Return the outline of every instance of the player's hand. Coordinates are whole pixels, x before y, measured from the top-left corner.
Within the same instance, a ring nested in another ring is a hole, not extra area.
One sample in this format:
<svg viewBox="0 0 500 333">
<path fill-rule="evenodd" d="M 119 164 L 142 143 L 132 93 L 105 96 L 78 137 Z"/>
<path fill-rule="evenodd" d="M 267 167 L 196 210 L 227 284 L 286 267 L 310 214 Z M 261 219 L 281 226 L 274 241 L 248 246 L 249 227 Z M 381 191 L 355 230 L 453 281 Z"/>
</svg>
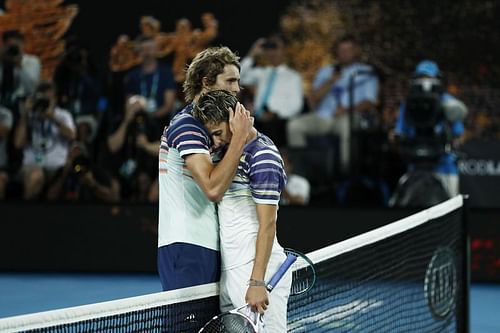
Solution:
<svg viewBox="0 0 500 333">
<path fill-rule="evenodd" d="M 241 139 L 246 140 L 253 126 L 254 118 L 251 116 L 249 111 L 245 109 L 243 105 L 238 102 L 236 106 L 234 111 L 230 110 L 229 118 L 229 122 L 230 130 L 234 137 L 238 137 Z"/>
<path fill-rule="evenodd" d="M 268 293 L 265 287 L 261 286 L 250 286 L 247 291 L 245 298 L 246 301 L 250 306 L 253 312 L 258 312 L 262 315 L 266 310 L 269 304 Z"/>
</svg>

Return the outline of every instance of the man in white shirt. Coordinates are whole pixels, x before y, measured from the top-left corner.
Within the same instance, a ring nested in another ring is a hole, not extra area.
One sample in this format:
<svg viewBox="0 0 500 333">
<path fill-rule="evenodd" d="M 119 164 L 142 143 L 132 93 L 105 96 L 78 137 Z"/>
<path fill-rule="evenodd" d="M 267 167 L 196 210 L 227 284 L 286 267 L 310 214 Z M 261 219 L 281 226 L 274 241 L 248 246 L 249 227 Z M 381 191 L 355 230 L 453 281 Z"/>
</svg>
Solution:
<svg viewBox="0 0 500 333">
<path fill-rule="evenodd" d="M 22 174 L 24 187 L 24 196 L 25 200 L 37 199 L 45 184 L 53 177 L 57 170 L 65 165 L 68 153 L 70 142 L 75 139 L 76 135 L 74 120 L 69 112 L 56 106 L 55 86 L 48 82 L 43 82 L 37 87 L 35 95 L 27 99 L 20 111 L 20 118 L 16 130 L 14 144 L 17 149 L 23 148 Z"/>
<path fill-rule="evenodd" d="M 277 213 L 280 195 L 286 184 L 286 175 L 280 153 L 270 138 L 252 128 L 246 139 L 246 144 L 240 159 L 237 171 L 229 188 L 218 205 L 222 267 L 220 286 L 220 300 L 221 312 L 242 306 L 248 303 L 254 312 L 264 313 L 263 320 L 266 333 L 287 333 L 287 304 L 291 283 L 291 270 L 287 273 L 275 288 L 272 293 L 268 295 L 265 282 L 269 280 L 286 258 L 284 251 L 277 239 L 276 232 Z M 229 127 L 229 114 L 238 104 L 237 98 L 225 91 L 217 90 L 201 96 L 193 111 L 194 117 L 206 126 L 214 142 L 214 148 L 223 154 L 224 150 L 234 139 Z"/>
<path fill-rule="evenodd" d="M 261 38 L 254 43 L 247 56 L 242 59 L 241 66 L 241 85 L 254 89 L 254 97 L 253 108 L 256 122 L 255 123 L 256 128 L 271 138 L 278 147 L 286 146 L 286 124 L 288 120 L 296 116 L 303 110 L 303 95 L 302 78 L 299 72 L 289 67 L 285 62 L 285 45 L 283 39 L 276 34 L 267 39 Z"/>
</svg>

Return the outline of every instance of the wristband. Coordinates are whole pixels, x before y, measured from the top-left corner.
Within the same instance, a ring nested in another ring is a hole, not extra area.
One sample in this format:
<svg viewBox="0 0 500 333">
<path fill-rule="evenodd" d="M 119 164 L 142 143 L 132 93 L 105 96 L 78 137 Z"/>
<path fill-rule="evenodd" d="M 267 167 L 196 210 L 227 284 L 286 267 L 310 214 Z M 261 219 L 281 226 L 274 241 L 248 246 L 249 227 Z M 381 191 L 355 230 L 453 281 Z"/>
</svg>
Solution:
<svg viewBox="0 0 500 333">
<path fill-rule="evenodd" d="M 266 287 L 266 283 L 264 281 L 260 280 L 250 279 L 248 282 L 248 286 L 255 287 Z"/>
</svg>

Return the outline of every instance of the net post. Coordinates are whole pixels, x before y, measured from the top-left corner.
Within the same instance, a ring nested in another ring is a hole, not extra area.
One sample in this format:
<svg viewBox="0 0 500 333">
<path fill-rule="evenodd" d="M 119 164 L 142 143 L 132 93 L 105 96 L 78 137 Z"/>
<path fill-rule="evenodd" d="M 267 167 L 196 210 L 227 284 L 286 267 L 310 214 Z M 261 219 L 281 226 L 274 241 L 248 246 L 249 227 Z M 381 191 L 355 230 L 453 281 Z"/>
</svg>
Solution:
<svg viewBox="0 0 500 333">
<path fill-rule="evenodd" d="M 463 201 L 462 216 L 462 227 L 464 232 L 463 243 L 464 250 L 463 263 L 463 270 L 462 277 L 464 282 L 463 285 L 463 310 L 464 308 L 462 327 L 460 332 L 466 333 L 470 333 L 470 282 L 471 278 L 470 273 L 471 264 L 470 259 L 470 238 L 468 218 L 469 210 L 469 194 L 462 194 Z"/>
</svg>

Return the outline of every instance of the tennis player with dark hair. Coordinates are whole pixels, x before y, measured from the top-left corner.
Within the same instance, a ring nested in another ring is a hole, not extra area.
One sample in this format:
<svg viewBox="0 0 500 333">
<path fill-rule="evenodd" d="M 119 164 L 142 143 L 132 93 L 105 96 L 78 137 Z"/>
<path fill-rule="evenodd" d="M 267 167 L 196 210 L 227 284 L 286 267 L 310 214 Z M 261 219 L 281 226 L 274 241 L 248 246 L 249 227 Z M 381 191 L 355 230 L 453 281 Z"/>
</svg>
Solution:
<svg viewBox="0 0 500 333">
<path fill-rule="evenodd" d="M 170 290 L 219 281 L 220 273 L 219 234 L 216 210 L 214 202 L 219 201 L 228 188 L 235 174 L 247 138 L 254 120 L 241 104 L 234 105 L 230 113 L 229 124 L 233 139 L 223 160 L 215 166 L 211 158 L 211 138 L 205 127 L 192 116 L 193 105 L 202 93 L 215 89 L 224 89 L 235 96 L 239 91 L 239 59 L 228 47 L 216 47 L 203 50 L 195 57 L 188 68 L 184 88 L 186 99 L 189 104 L 172 119 L 161 138 L 159 157 L 159 212 L 158 247 L 158 269 L 163 289 Z"/>
<path fill-rule="evenodd" d="M 264 313 L 263 320 L 265 331 L 269 333 L 287 332 L 287 303 L 290 292 L 291 280 L 291 271 L 287 273 L 271 294 L 267 292 L 266 283 L 287 257 L 276 236 L 276 226 L 278 206 L 280 195 L 286 184 L 286 175 L 282 159 L 278 150 L 271 139 L 252 128 L 245 141 L 245 147 L 240 159 L 238 168 L 231 185 L 218 204 L 218 211 L 221 245 L 222 267 L 220 286 L 220 305 L 223 312 L 242 306 L 248 303 L 254 312 Z M 194 108 L 193 115 L 205 125 L 213 139 L 215 149 L 225 157 L 234 141 L 240 139 L 233 135 L 230 125 L 230 113 L 238 104 L 237 98 L 224 90 L 209 92 L 201 96 Z"/>
</svg>

